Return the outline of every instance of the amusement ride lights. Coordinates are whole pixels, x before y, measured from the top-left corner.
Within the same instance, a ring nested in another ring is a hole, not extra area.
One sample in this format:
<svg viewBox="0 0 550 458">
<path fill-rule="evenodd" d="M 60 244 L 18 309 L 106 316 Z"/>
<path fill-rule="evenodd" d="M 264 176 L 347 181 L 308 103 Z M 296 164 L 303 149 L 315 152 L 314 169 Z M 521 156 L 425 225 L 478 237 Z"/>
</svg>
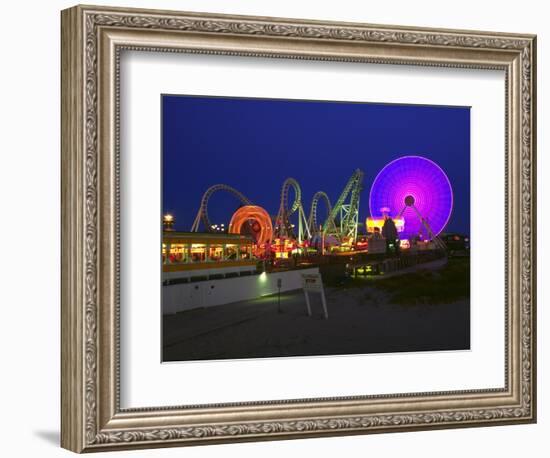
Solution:
<svg viewBox="0 0 550 458">
<path fill-rule="evenodd" d="M 248 205 L 239 208 L 233 215 L 229 224 L 228 232 L 234 234 L 241 234 L 245 226 L 254 238 L 257 246 L 257 250 L 262 252 L 265 250 L 265 246 L 272 241 L 273 235 L 273 229 L 270 215 L 261 207 L 252 205 Z"/>
<path fill-rule="evenodd" d="M 450 182 L 444 171 L 434 162 L 424 157 L 418 156 L 403 156 L 389 163 L 379 172 L 372 185 L 370 193 L 370 212 L 372 217 L 379 217 L 386 213 L 393 218 L 403 218 L 405 223 L 403 230 L 399 235 L 401 239 L 412 239 L 424 232 L 427 238 L 436 239 L 438 235 L 445 227 L 450 217 L 453 206 L 453 194 Z"/>
<path fill-rule="evenodd" d="M 364 174 L 360 169 L 356 169 L 348 181 L 323 226 L 323 235 L 336 235 L 342 242 L 343 240 L 356 242 L 359 219 L 359 201 Z M 340 222 L 337 226 L 333 223 L 338 220 Z"/>
<path fill-rule="evenodd" d="M 317 216 L 317 210 L 318 204 L 320 200 L 324 200 L 326 209 L 327 217 L 331 214 L 332 208 L 329 197 L 326 193 L 322 191 L 318 191 L 313 196 L 309 214 L 308 223 L 310 230 L 312 234 L 316 234 L 322 231 L 322 224 L 319 224 Z M 334 222 L 332 220 L 331 230 L 336 230 L 334 226 Z"/>
<path fill-rule="evenodd" d="M 313 197 L 309 218 L 306 218 L 301 198 L 301 189 L 298 182 L 292 178 L 287 178 L 284 182 L 281 189 L 281 197 L 279 210 L 274 222 L 273 233 L 273 238 L 286 238 L 295 239 L 300 243 L 311 239 L 313 234 L 322 232 L 323 236 L 333 236 L 337 239 L 348 242 L 357 238 L 359 199 L 362 188 L 363 172 L 357 168 L 351 176 L 335 205 L 331 207 L 327 194 L 319 190 Z M 243 194 L 231 186 L 223 184 L 216 184 L 207 189 L 202 197 L 200 206 L 191 229 L 192 233 L 200 231 L 201 222 L 207 232 L 214 232 L 215 228 L 210 222 L 208 214 L 208 205 L 210 197 L 217 192 L 223 191 L 231 194 L 247 207 L 254 204 Z M 317 207 L 319 199 L 324 199 L 327 207 L 327 218 L 317 229 Z M 296 212 L 298 216 L 298 229 L 296 234 L 295 225 L 291 223 L 290 218 Z M 289 194 L 291 187 L 295 193 L 293 203 L 289 207 Z"/>
<path fill-rule="evenodd" d="M 287 178 L 282 185 L 279 211 L 275 220 L 275 237 L 297 239 L 300 243 L 305 239 L 311 238 L 311 232 L 306 218 L 301 199 L 301 189 L 297 181 L 293 178 Z M 298 235 L 295 234 L 294 227 L 290 221 L 290 216 L 298 211 Z M 294 189 L 294 203 L 289 208 L 288 201 L 290 188 Z"/>
<path fill-rule="evenodd" d="M 327 194 L 320 190 L 313 196 L 309 218 L 306 218 L 301 198 L 301 190 L 297 181 L 291 177 L 285 180 L 281 189 L 281 199 L 278 213 L 269 231 L 266 221 L 267 212 L 263 208 L 253 205 L 249 199 L 237 190 L 228 185 L 218 184 L 209 188 L 202 197 L 200 207 L 190 231 L 198 232 L 201 221 L 207 231 L 213 231 L 208 215 L 208 200 L 215 192 L 222 191 L 230 193 L 252 212 L 248 214 L 245 210 L 237 210 L 232 219 L 230 232 L 236 232 L 237 220 L 241 231 L 245 220 L 251 224 L 255 221 L 263 231 L 258 244 L 266 243 L 267 233 L 272 241 L 279 238 L 296 240 L 300 243 L 311 239 L 313 235 L 332 236 L 342 243 L 352 243 L 356 241 L 359 218 L 359 202 L 364 173 L 358 169 L 353 173 L 336 202 L 332 207 Z M 445 227 L 450 217 L 453 205 L 453 195 L 450 181 L 442 169 L 435 162 L 420 156 L 404 156 L 389 163 L 377 175 L 371 187 L 369 203 L 371 215 L 371 225 L 380 226 L 380 219 L 386 214 L 392 217 L 396 222 L 401 239 L 413 239 L 423 232 L 426 239 L 438 240 L 437 236 Z M 325 200 L 328 216 L 323 223 L 317 221 L 317 208 L 319 200 Z M 291 223 L 290 219 L 296 213 L 298 217 L 298 227 Z M 294 199 L 289 206 L 290 189 L 294 190 Z"/>
</svg>

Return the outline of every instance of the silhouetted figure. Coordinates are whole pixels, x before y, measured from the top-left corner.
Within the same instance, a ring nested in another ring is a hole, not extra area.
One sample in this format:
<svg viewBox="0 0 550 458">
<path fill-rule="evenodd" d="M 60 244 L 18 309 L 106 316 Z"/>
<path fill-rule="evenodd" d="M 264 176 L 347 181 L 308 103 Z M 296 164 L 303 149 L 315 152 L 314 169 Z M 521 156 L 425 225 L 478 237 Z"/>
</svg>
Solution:
<svg viewBox="0 0 550 458">
<path fill-rule="evenodd" d="M 393 251 L 398 255 L 398 250 L 399 244 L 396 225 L 392 218 L 386 215 L 384 218 L 385 220 L 382 229 L 382 234 L 386 241 L 386 253 L 389 254 Z"/>
</svg>

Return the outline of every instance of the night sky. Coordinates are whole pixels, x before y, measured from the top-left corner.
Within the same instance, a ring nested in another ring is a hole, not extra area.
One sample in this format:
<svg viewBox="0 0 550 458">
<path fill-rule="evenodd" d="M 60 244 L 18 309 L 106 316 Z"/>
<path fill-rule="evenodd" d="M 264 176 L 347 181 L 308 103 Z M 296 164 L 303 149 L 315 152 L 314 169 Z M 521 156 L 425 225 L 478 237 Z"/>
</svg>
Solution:
<svg viewBox="0 0 550 458">
<path fill-rule="evenodd" d="M 369 192 L 374 178 L 388 162 L 405 155 L 420 155 L 435 161 L 448 176 L 454 191 L 454 208 L 445 232 L 470 233 L 470 108 L 458 107 L 287 100 L 162 95 L 163 213 L 171 213 L 176 217 L 176 230 L 189 231 L 198 210 L 202 194 L 212 185 L 220 183 L 230 185 L 243 193 L 255 204 L 263 207 L 274 216 L 279 208 L 281 184 L 288 177 L 294 177 L 300 184 L 307 217 L 312 197 L 316 191 L 324 190 L 334 204 L 355 169 L 360 168 L 365 173 L 359 211 L 361 223 L 369 214 Z M 210 198 L 209 215 L 212 223 L 227 223 L 241 202 L 221 191 Z M 324 217 L 324 205 L 320 203 L 319 216 Z"/>
</svg>

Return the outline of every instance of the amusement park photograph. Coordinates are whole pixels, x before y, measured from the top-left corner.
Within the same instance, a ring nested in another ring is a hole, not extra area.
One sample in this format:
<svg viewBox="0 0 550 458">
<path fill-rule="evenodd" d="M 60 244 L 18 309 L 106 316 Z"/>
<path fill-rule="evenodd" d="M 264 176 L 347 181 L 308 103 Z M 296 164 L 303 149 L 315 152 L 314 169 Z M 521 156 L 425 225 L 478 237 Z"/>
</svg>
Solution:
<svg viewBox="0 0 550 458">
<path fill-rule="evenodd" d="M 407 352 L 470 351 L 470 106 L 448 106 L 162 94 L 161 99 L 162 175 L 161 254 L 162 362 L 173 362 L 262 358 L 301 357 Z"/>
</svg>

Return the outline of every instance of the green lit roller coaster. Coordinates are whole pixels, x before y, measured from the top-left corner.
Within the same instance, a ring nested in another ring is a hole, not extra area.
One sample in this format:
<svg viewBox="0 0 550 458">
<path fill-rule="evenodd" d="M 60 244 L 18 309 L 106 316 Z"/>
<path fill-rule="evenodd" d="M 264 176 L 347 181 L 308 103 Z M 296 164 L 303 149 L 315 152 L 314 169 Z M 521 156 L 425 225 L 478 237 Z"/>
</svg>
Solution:
<svg viewBox="0 0 550 458">
<path fill-rule="evenodd" d="M 313 196 L 308 219 L 306 217 L 302 200 L 302 192 L 298 181 L 293 178 L 287 178 L 284 182 L 281 189 L 279 210 L 274 220 L 274 238 L 283 237 L 295 239 L 300 242 L 311 239 L 314 235 L 333 236 L 341 241 L 346 240 L 356 240 L 359 221 L 358 213 L 360 196 L 364 173 L 357 168 L 351 176 L 333 207 L 328 196 L 324 191 L 317 191 Z M 198 231 L 202 221 L 205 230 L 210 232 L 211 228 L 208 214 L 208 203 L 211 196 L 216 192 L 222 191 L 231 194 L 244 205 L 251 205 L 252 203 L 246 196 L 230 186 L 222 184 L 218 184 L 209 188 L 202 197 L 200 207 L 191 229 L 194 232 Z M 318 220 L 317 209 L 320 200 L 325 202 L 327 216 L 323 223 Z M 289 205 L 289 196 L 291 189 L 295 195 L 291 205 Z M 291 222 L 291 217 L 296 218 L 297 215 L 297 226 Z"/>
</svg>

